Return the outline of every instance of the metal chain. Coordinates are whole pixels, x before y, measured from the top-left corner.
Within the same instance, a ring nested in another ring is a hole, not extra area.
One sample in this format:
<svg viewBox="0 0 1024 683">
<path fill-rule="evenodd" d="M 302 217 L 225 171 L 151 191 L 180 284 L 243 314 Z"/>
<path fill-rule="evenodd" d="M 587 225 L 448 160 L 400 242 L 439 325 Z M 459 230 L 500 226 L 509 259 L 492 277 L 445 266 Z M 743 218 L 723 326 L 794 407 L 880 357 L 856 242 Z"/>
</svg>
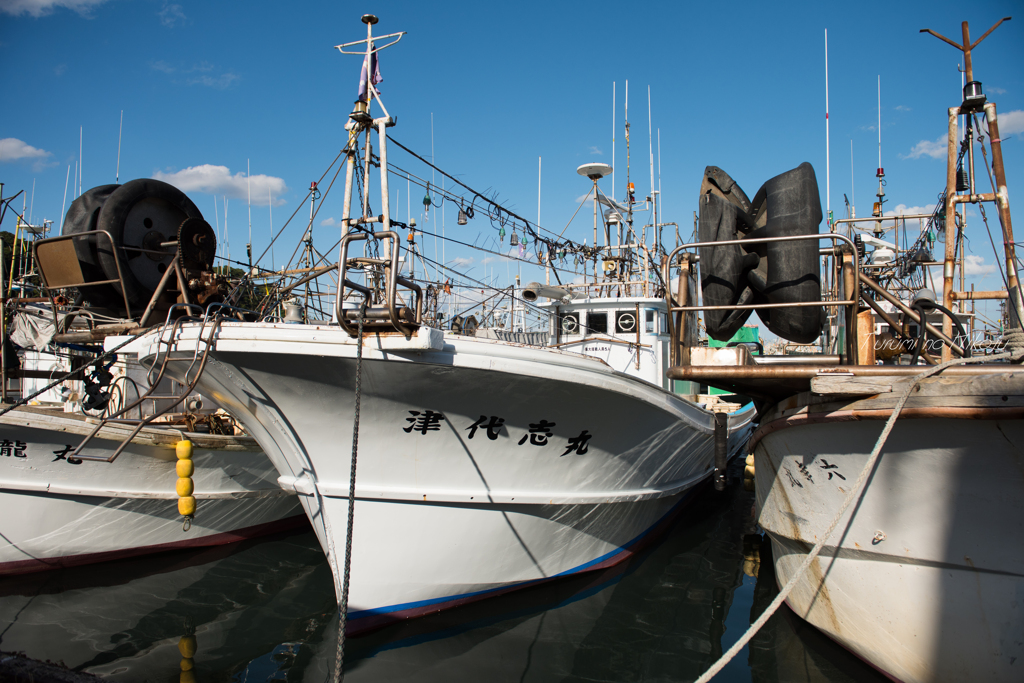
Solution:
<svg viewBox="0 0 1024 683">
<path fill-rule="evenodd" d="M 336 658 L 337 681 L 341 683 L 344 679 L 343 665 L 344 661 L 345 629 L 346 631 L 352 545 L 355 489 L 357 461 L 361 394 L 361 372 L 363 341 L 363 324 L 368 301 L 364 299 L 359 309 L 355 379 L 353 430 L 351 462 L 348 496 L 348 510 L 345 553 L 341 597 L 339 608 L 339 625 L 338 648 Z"/>
</svg>

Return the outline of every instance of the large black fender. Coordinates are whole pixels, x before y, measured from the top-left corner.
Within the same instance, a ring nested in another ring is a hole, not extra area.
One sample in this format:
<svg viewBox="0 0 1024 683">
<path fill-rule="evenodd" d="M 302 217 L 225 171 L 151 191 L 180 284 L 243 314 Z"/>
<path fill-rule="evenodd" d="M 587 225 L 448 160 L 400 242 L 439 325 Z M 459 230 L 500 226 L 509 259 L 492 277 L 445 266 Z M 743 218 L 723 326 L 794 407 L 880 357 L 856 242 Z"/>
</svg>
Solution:
<svg viewBox="0 0 1024 683">
<path fill-rule="evenodd" d="M 98 250 L 98 261 L 109 279 L 118 278 L 118 263 L 124 286 L 124 293 L 132 306 L 145 306 L 157 287 L 166 268 L 173 267 L 173 255 L 149 253 L 161 250 L 159 243 L 177 241 L 179 227 L 188 218 L 203 218 L 202 213 L 186 195 L 174 186 L 156 179 L 136 179 L 122 185 L 111 193 L 100 209 L 96 224 L 97 229 L 109 231 L 117 247 L 113 252 L 102 248 Z"/>
<path fill-rule="evenodd" d="M 748 216 L 750 201 L 733 179 L 718 167 L 708 166 L 705 170 L 699 200 L 698 240 L 703 244 L 739 239 L 752 228 Z M 758 256 L 749 253 L 739 245 L 699 247 L 701 282 L 704 304 L 710 306 L 754 304 L 755 291 L 747 280 L 746 273 L 758 265 Z M 749 317 L 751 310 L 704 310 L 705 326 L 709 336 L 719 341 L 728 341 Z"/>
<path fill-rule="evenodd" d="M 117 184 L 111 184 L 94 187 L 84 192 L 72 202 L 65 217 L 61 235 L 76 235 L 96 231 L 100 210 L 111 194 L 121 186 Z M 91 236 L 73 240 L 77 257 L 84 277 L 88 282 L 108 279 L 99 260 L 97 249 L 97 240 L 103 240 L 104 247 L 109 246 L 102 237 Z M 96 285 L 80 287 L 84 298 L 94 305 L 119 309 L 123 307 L 123 301 L 118 290 L 111 284 Z"/>
<path fill-rule="evenodd" d="M 812 166 L 806 161 L 796 168 L 774 177 L 763 185 L 751 203 L 753 223 L 759 227 L 749 236 L 788 237 L 817 234 L 823 216 L 816 177 Z M 770 303 L 809 303 L 821 301 L 819 241 L 807 239 L 764 244 L 764 258 L 748 278 L 754 288 Z M 820 334 L 826 318 L 824 308 L 816 306 L 759 309 L 758 315 L 770 331 L 786 339 L 799 343 L 812 343 Z"/>
</svg>

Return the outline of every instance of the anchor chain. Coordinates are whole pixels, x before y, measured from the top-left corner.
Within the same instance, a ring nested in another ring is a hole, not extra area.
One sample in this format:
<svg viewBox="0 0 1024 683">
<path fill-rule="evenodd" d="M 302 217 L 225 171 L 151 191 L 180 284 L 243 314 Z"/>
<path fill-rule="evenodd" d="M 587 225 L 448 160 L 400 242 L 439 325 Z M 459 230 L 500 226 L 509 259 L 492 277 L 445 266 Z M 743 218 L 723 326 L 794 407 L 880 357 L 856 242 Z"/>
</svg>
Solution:
<svg viewBox="0 0 1024 683">
<path fill-rule="evenodd" d="M 355 375 L 353 431 L 350 476 L 349 481 L 347 527 L 341 598 L 339 606 L 339 625 L 338 648 L 336 659 L 336 670 L 339 683 L 344 680 L 343 663 L 350 577 L 351 554 L 353 530 L 354 504 L 361 396 L 361 372 L 363 341 L 363 326 L 368 300 L 364 298 L 359 310 Z"/>
</svg>

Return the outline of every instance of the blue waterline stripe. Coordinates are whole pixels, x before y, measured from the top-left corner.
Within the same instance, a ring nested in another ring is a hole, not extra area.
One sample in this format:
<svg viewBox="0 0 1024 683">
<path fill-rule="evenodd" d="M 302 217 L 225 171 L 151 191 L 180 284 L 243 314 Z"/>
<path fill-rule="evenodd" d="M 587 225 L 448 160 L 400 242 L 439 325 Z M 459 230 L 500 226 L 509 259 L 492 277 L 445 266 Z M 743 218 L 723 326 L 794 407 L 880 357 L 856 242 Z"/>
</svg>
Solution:
<svg viewBox="0 0 1024 683">
<path fill-rule="evenodd" d="M 480 591 L 412 602 L 398 604 L 384 607 L 361 610 L 350 613 L 347 617 L 349 621 L 373 615 L 385 614 L 484 595 L 495 592 L 524 587 L 552 579 L 584 571 L 591 567 L 625 551 L 640 541 L 667 518 L 673 514 L 689 497 L 695 488 L 691 488 L 673 507 L 654 523 L 626 544 L 595 559 L 552 576 Z"/>
</svg>

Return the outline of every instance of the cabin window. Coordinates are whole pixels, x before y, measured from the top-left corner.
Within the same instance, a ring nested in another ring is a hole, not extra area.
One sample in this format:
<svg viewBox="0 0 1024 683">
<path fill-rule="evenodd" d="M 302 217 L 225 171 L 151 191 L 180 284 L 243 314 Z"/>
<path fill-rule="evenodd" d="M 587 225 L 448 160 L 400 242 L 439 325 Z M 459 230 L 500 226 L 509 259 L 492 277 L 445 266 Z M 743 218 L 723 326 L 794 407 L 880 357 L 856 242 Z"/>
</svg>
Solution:
<svg viewBox="0 0 1024 683">
<path fill-rule="evenodd" d="M 645 310 L 645 332 L 649 334 L 653 334 L 656 332 L 655 325 L 655 311 L 651 310 Z"/>
<path fill-rule="evenodd" d="M 634 334 L 637 332 L 637 316 L 635 310 L 630 310 L 626 311 L 620 311 L 616 313 L 616 332 Z"/>
<path fill-rule="evenodd" d="M 559 323 L 562 334 L 571 335 L 580 334 L 580 328 L 579 313 L 567 313 L 559 316 Z"/>
<path fill-rule="evenodd" d="M 588 312 L 587 317 L 587 327 L 590 334 L 601 333 L 606 334 L 608 331 L 608 320 L 606 312 Z"/>
</svg>

